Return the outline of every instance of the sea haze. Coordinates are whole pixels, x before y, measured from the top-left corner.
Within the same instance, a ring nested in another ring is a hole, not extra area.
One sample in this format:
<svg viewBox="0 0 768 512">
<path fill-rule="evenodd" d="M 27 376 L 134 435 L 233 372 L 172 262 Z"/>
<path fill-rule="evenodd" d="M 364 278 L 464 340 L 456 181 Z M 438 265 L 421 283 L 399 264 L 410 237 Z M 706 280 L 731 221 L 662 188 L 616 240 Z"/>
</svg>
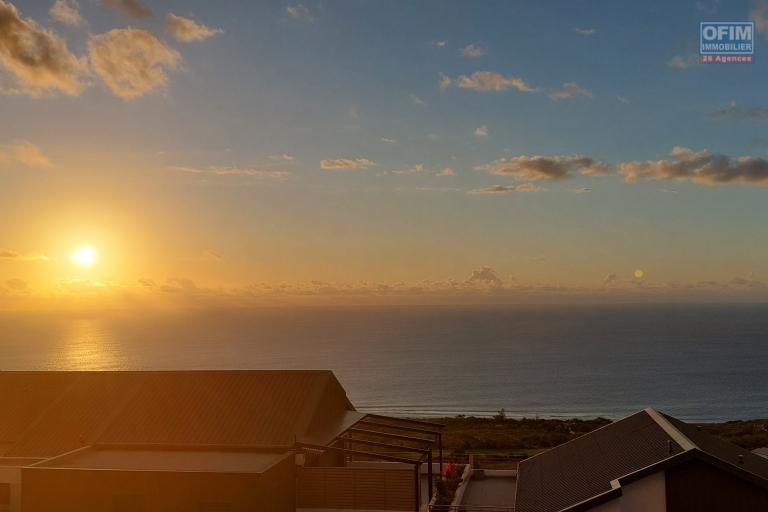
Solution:
<svg viewBox="0 0 768 512">
<path fill-rule="evenodd" d="M 333 369 L 359 410 L 395 414 L 434 416 L 465 414 L 490 415 L 503 408 L 509 416 L 578 417 L 620 417 L 649 405 L 684 419 L 701 421 L 768 417 L 768 305 L 588 305 L 580 306 L 423 307 L 221 310 L 178 313 L 117 313 L 82 315 L 0 312 L 0 366 L 3 370 L 42 369 L 245 369 L 292 368 Z"/>
</svg>

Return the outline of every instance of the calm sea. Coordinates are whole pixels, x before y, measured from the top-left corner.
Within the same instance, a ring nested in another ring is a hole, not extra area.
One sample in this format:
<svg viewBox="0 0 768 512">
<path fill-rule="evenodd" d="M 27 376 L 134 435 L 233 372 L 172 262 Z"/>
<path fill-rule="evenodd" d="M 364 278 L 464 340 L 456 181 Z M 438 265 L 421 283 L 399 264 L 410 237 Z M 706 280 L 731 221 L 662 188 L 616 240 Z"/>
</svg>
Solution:
<svg viewBox="0 0 768 512">
<path fill-rule="evenodd" d="M 0 369 L 222 369 L 317 368 L 334 370 L 354 403 L 363 411 L 416 415 L 492 414 L 502 408 L 511 416 L 576 417 L 620 417 L 650 405 L 687 420 L 768 418 L 768 305 L 619 305 L 609 306 L 412 307 L 221 310 L 190 313 L 114 313 L 93 315 L 0 313 Z"/>
</svg>

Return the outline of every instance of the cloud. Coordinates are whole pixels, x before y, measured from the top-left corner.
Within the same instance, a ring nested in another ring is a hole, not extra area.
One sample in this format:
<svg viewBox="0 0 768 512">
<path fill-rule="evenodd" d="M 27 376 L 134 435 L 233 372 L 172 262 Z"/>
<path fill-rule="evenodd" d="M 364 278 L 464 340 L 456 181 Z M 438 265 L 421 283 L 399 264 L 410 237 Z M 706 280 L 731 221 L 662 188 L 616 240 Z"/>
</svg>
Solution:
<svg viewBox="0 0 768 512">
<path fill-rule="evenodd" d="M 374 162 L 365 158 L 340 158 L 338 159 L 327 159 L 321 160 L 320 165 L 321 168 L 330 170 L 337 169 L 348 169 L 352 170 L 365 169 L 374 165 Z"/>
<path fill-rule="evenodd" d="M 165 44 L 150 32 L 140 29 L 127 28 L 117 29 L 91 37 L 88 43 L 89 54 L 93 69 L 117 97 L 127 100 L 138 98 L 154 90 L 164 88 L 168 81 L 166 70 L 176 68 L 181 60 L 180 54 Z"/>
<path fill-rule="evenodd" d="M 487 138 L 489 134 L 487 126 L 483 125 L 479 127 L 477 127 L 474 131 L 474 133 L 475 137 L 482 138 Z"/>
<path fill-rule="evenodd" d="M 28 284 L 24 280 L 17 278 L 13 278 L 6 280 L 5 284 L 8 289 L 14 292 L 26 292 L 28 289 Z"/>
<path fill-rule="evenodd" d="M 716 119 L 752 120 L 768 120 L 768 108 L 762 107 L 757 107 L 749 109 L 742 109 L 738 107 L 734 101 L 729 106 L 717 111 L 711 113 L 710 116 Z"/>
<path fill-rule="evenodd" d="M 280 153 L 282 154 L 275 155 L 271 155 L 269 158 L 272 160 L 288 161 L 292 161 L 295 160 L 295 156 L 292 155 L 287 153 Z"/>
<path fill-rule="evenodd" d="M 399 170 L 392 171 L 393 174 L 420 174 L 426 172 L 427 170 L 423 164 L 416 164 L 412 167 Z"/>
<path fill-rule="evenodd" d="M 542 191 L 542 188 L 532 183 L 519 183 L 521 184 L 507 185 L 499 185 L 469 190 L 466 194 L 473 195 L 482 195 L 507 194 L 517 192 L 533 192 Z"/>
<path fill-rule="evenodd" d="M 179 16 L 169 13 L 166 18 L 166 30 L 173 35 L 175 39 L 181 42 L 186 42 L 201 41 L 223 32 L 223 30 L 216 28 L 212 28 L 199 23 L 192 19 Z"/>
<path fill-rule="evenodd" d="M 600 175 L 607 172 L 608 166 L 603 163 L 592 158 L 581 155 L 561 155 L 553 156 L 524 155 L 507 159 L 503 158 L 487 164 L 476 166 L 475 170 L 486 172 L 493 175 L 507 176 L 522 180 L 539 180 L 554 181 L 568 178 L 572 172 L 577 171 L 585 175 Z"/>
<path fill-rule="evenodd" d="M 463 57 L 470 58 L 478 58 L 483 56 L 488 53 L 488 49 L 484 46 L 479 43 L 474 43 L 468 45 L 461 49 L 460 53 Z"/>
<path fill-rule="evenodd" d="M 222 260 L 223 256 L 214 250 L 208 249 L 204 251 L 203 252 L 203 258 L 209 260 Z"/>
<path fill-rule="evenodd" d="M 616 99 L 621 103 L 625 104 L 629 104 L 631 103 L 629 99 L 620 95 L 616 95 Z"/>
<path fill-rule="evenodd" d="M 592 97 L 592 93 L 588 90 L 580 86 L 574 82 L 565 82 L 561 88 L 549 94 L 550 99 L 557 101 L 564 99 L 568 99 L 579 96 Z"/>
<path fill-rule="evenodd" d="M 130 17 L 138 19 L 144 19 L 152 17 L 152 10 L 140 0 L 101 0 L 102 5 L 116 10 Z"/>
<path fill-rule="evenodd" d="M 383 137 L 380 140 L 385 143 L 388 144 L 396 144 L 397 142 L 397 140 L 389 138 Z"/>
<path fill-rule="evenodd" d="M 442 73 L 439 73 L 439 77 L 438 84 L 440 89 L 443 90 L 447 89 L 452 85 L 453 81 L 451 78 Z"/>
<path fill-rule="evenodd" d="M 449 167 L 447 167 L 442 169 L 436 173 L 436 176 L 444 177 L 448 177 L 455 176 L 455 173 L 453 169 Z"/>
<path fill-rule="evenodd" d="M 434 42 L 434 46 L 438 48 L 445 48 L 447 44 L 447 41 L 443 40 L 439 40 Z"/>
<path fill-rule="evenodd" d="M 484 285 L 496 287 L 501 287 L 504 283 L 498 276 L 495 270 L 484 265 L 481 269 L 473 271 L 466 282 L 469 284 L 473 284 L 478 283 Z"/>
<path fill-rule="evenodd" d="M 594 28 L 580 28 L 576 27 L 578 28 L 573 28 L 573 31 L 579 35 L 586 37 L 590 37 L 596 33 L 596 29 Z"/>
<path fill-rule="evenodd" d="M 581 187 L 579 188 L 573 189 L 573 192 L 579 194 L 587 193 L 592 192 L 592 188 L 585 187 Z"/>
<path fill-rule="evenodd" d="M 498 92 L 513 88 L 525 92 L 532 92 L 536 90 L 519 77 L 509 76 L 505 76 L 496 72 L 486 71 L 477 71 L 469 75 L 461 75 L 451 82 L 458 87 L 483 92 L 493 91 Z"/>
<path fill-rule="evenodd" d="M 606 276 L 603 281 L 603 286 L 607 286 L 614 283 L 618 280 L 618 276 L 616 274 L 612 273 Z"/>
<path fill-rule="evenodd" d="M 674 147 L 671 153 L 672 158 L 668 160 L 651 160 L 643 162 L 635 161 L 621 163 L 618 167 L 618 172 L 625 177 L 626 182 L 635 182 L 641 180 L 668 180 L 689 181 L 700 184 L 711 185 L 734 183 L 768 185 L 768 160 L 759 157 L 743 156 L 736 158 L 718 154 L 712 154 L 705 150 L 696 151 L 682 147 Z"/>
<path fill-rule="evenodd" d="M 758 32 L 764 32 L 768 31 L 768 0 L 757 0 L 753 9 L 750 14 L 750 18 L 755 22 L 755 27 Z"/>
<path fill-rule="evenodd" d="M 78 0 L 56 0 L 48 12 L 54 19 L 66 25 L 73 26 L 79 26 L 84 24 L 85 22 L 84 18 L 80 15 Z"/>
<path fill-rule="evenodd" d="M 4 147 L 0 147 L 0 164 L 5 160 L 11 160 L 29 167 L 48 167 L 52 165 L 50 160 L 44 154 L 39 147 L 28 141 L 21 140 Z"/>
<path fill-rule="evenodd" d="M 70 52 L 65 41 L 54 32 L 41 27 L 31 19 L 24 19 L 13 4 L 0 0 L 0 68 L 12 73 L 22 94 L 39 95 L 43 92 L 60 92 L 70 95 L 78 95 L 84 89 L 83 78 L 87 71 L 85 59 L 80 59 Z"/>
<path fill-rule="evenodd" d="M 20 253 L 20 252 L 8 249 L 0 249 L 0 260 L 23 261 L 49 261 L 49 258 L 45 254 L 39 253 Z"/>
<path fill-rule="evenodd" d="M 292 172 L 250 167 L 210 165 L 203 168 L 180 166 L 171 167 L 171 169 L 192 174 L 203 174 L 217 176 L 246 176 L 260 179 L 264 179 L 280 181 L 288 179 L 292 176 Z"/>
<path fill-rule="evenodd" d="M 421 106 L 425 106 L 426 102 L 421 98 L 413 94 L 410 94 L 410 98 L 413 104 Z"/>
<path fill-rule="evenodd" d="M 286 12 L 291 18 L 311 22 L 313 19 L 312 15 L 309 9 L 305 6 L 301 4 L 296 4 L 294 5 L 290 5 L 286 8 Z"/>
<path fill-rule="evenodd" d="M 670 67 L 681 69 L 686 69 L 698 64 L 699 60 L 699 56 L 695 54 L 691 54 L 686 56 L 675 56 L 668 61 L 667 64 Z"/>
</svg>

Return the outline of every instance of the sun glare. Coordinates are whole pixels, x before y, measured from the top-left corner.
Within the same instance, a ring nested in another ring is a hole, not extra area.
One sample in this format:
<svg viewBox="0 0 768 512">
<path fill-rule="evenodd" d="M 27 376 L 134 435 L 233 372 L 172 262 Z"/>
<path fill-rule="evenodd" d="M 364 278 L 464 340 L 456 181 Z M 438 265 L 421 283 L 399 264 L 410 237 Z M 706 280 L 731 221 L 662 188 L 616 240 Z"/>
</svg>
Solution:
<svg viewBox="0 0 768 512">
<path fill-rule="evenodd" d="M 77 248 L 72 252 L 71 256 L 71 260 L 75 263 L 82 266 L 89 266 L 93 264 L 96 260 L 96 252 L 94 248 L 89 246 L 82 246 Z"/>
</svg>

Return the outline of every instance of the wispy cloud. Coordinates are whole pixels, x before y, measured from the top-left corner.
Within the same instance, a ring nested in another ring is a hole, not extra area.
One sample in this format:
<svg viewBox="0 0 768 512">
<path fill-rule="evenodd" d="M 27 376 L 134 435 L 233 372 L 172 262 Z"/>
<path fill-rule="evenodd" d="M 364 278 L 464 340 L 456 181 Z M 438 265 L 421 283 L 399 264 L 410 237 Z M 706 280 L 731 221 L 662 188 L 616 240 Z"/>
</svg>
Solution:
<svg viewBox="0 0 768 512">
<path fill-rule="evenodd" d="M 714 185 L 734 183 L 762 185 L 768 185 L 768 160 L 759 157 L 745 156 L 734 158 L 725 155 L 713 154 L 706 150 L 695 151 L 685 147 L 674 147 L 671 153 L 671 159 L 667 160 L 632 161 L 619 164 L 618 171 L 629 182 L 635 182 L 641 180 L 666 180 L 689 181 L 696 183 L 708 185 Z"/>
<path fill-rule="evenodd" d="M 295 156 L 292 155 L 288 153 L 280 153 L 282 154 L 272 155 L 269 157 L 271 160 L 282 161 L 290 162 L 295 160 Z"/>
<path fill-rule="evenodd" d="M 447 89 L 452 86 L 453 81 L 451 78 L 442 73 L 439 73 L 438 84 L 440 89 L 443 90 Z"/>
<path fill-rule="evenodd" d="M 466 194 L 473 195 L 484 195 L 507 194 L 519 192 L 533 192 L 542 191 L 542 188 L 533 183 L 519 183 L 521 184 L 503 185 L 497 185 L 469 190 Z"/>
<path fill-rule="evenodd" d="M 443 177 L 450 177 L 455 176 L 455 171 L 451 168 L 449 167 L 445 167 L 436 173 L 436 176 Z"/>
<path fill-rule="evenodd" d="M 594 28 L 582 28 L 576 27 L 578 28 L 573 28 L 573 31 L 579 35 L 586 37 L 590 37 L 596 33 L 596 29 Z"/>
<path fill-rule="evenodd" d="M 413 104 L 421 106 L 426 106 L 427 103 L 423 99 L 418 96 L 414 94 L 410 94 L 410 99 Z"/>
<path fill-rule="evenodd" d="M 388 144 L 396 144 L 397 142 L 397 140 L 390 138 L 383 137 L 380 139 L 383 143 Z"/>
<path fill-rule="evenodd" d="M 171 167 L 172 170 L 187 173 L 214 176 L 244 176 L 258 179 L 282 181 L 288 179 L 292 176 L 292 172 L 256 167 L 227 166 L 215 165 L 210 165 L 205 167 L 175 166 Z"/>
<path fill-rule="evenodd" d="M 44 254 L 40 253 L 22 253 L 18 251 L 7 249 L 0 249 L 0 259 L 4 260 L 19 261 L 49 261 L 50 258 Z"/>
<path fill-rule="evenodd" d="M 116 29 L 91 37 L 88 44 L 90 60 L 95 72 L 118 97 L 127 100 L 135 99 L 155 90 L 164 88 L 169 80 L 165 71 L 178 67 L 181 61 L 179 53 L 165 44 L 153 34 L 143 29 L 126 28 Z"/>
<path fill-rule="evenodd" d="M 78 1 L 76 0 L 56 0 L 48 12 L 54 19 L 66 25 L 73 26 L 81 26 L 86 22 L 80 13 Z"/>
<path fill-rule="evenodd" d="M 630 100 L 625 97 L 620 95 L 616 95 L 616 99 L 621 103 L 625 104 L 629 104 L 631 103 Z"/>
<path fill-rule="evenodd" d="M 52 165 L 50 160 L 42 151 L 38 146 L 28 141 L 23 140 L 19 140 L 5 146 L 0 146 L 0 164 L 4 161 L 11 161 L 23 164 L 28 167 L 48 167 Z"/>
<path fill-rule="evenodd" d="M 682 56 L 678 55 L 671 58 L 667 63 L 668 66 L 679 69 L 686 69 L 694 66 L 699 63 L 699 57 L 694 54 L 688 54 L 690 55 Z"/>
<path fill-rule="evenodd" d="M 327 159 L 321 160 L 320 165 L 321 169 L 334 170 L 354 170 L 365 169 L 375 165 L 375 162 L 365 158 L 338 158 L 336 159 Z"/>
<path fill-rule="evenodd" d="M 209 27 L 192 19 L 169 13 L 166 18 L 166 30 L 177 40 L 181 42 L 186 42 L 201 41 L 210 38 L 217 34 L 223 33 L 222 29 Z"/>
<path fill-rule="evenodd" d="M 477 71 L 469 75 L 460 75 L 454 80 L 441 75 L 440 80 L 440 84 L 441 88 L 446 88 L 452 85 L 462 88 L 483 92 L 493 91 L 498 92 L 510 89 L 515 89 L 525 92 L 532 92 L 536 90 L 522 79 L 514 76 L 506 76 L 496 72 L 488 71 Z"/>
<path fill-rule="evenodd" d="M 508 159 L 504 158 L 483 165 L 475 166 L 475 170 L 486 172 L 493 175 L 506 176 L 522 180 L 537 180 L 554 181 L 569 178 L 572 172 L 577 171 L 585 175 L 601 175 L 607 172 L 608 166 L 604 163 L 589 157 L 581 155 L 559 155 L 553 156 L 524 155 Z"/>
<path fill-rule="evenodd" d="M 8 71 L 16 78 L 18 92 L 35 96 L 47 92 L 60 92 L 70 95 L 78 95 L 84 88 L 84 78 L 87 73 L 87 61 L 77 57 L 69 50 L 65 41 L 53 31 L 40 27 L 34 20 L 22 18 L 16 7 L 4 0 L 0 0 L 0 67 Z"/>
<path fill-rule="evenodd" d="M 426 167 L 422 164 L 415 164 L 415 165 L 401 169 L 392 171 L 393 174 L 401 174 L 405 175 L 412 174 L 421 174 L 427 172 Z"/>
<path fill-rule="evenodd" d="M 743 109 L 738 107 L 734 101 L 729 106 L 711 113 L 710 116 L 716 119 L 754 120 L 768 120 L 768 108 L 762 107 L 755 107 L 747 109 Z"/>
<path fill-rule="evenodd" d="M 447 41 L 443 40 L 439 40 L 434 42 L 434 46 L 441 49 L 446 47 L 447 43 Z"/>
<path fill-rule="evenodd" d="M 295 5 L 290 5 L 286 8 L 286 12 L 288 15 L 290 17 L 297 20 L 301 20 L 309 22 L 313 21 L 313 17 L 311 11 L 307 7 L 302 4 L 293 4 Z"/>
<path fill-rule="evenodd" d="M 487 138 L 489 134 L 489 130 L 488 130 L 487 126 L 483 125 L 478 127 L 474 130 L 474 133 L 475 137 L 480 138 Z"/>
<path fill-rule="evenodd" d="M 488 51 L 487 47 L 479 43 L 473 43 L 468 45 L 461 49 L 460 53 L 463 57 L 470 58 L 478 58 L 487 55 Z"/>
<path fill-rule="evenodd" d="M 105 6 L 116 10 L 130 17 L 137 19 L 146 19 L 152 17 L 152 10 L 140 0 L 101 0 L 101 3 Z"/>
<path fill-rule="evenodd" d="M 592 94 L 590 91 L 574 82 L 565 82 L 561 88 L 549 94 L 550 98 L 555 101 L 572 98 L 580 96 L 592 98 Z"/>
</svg>

